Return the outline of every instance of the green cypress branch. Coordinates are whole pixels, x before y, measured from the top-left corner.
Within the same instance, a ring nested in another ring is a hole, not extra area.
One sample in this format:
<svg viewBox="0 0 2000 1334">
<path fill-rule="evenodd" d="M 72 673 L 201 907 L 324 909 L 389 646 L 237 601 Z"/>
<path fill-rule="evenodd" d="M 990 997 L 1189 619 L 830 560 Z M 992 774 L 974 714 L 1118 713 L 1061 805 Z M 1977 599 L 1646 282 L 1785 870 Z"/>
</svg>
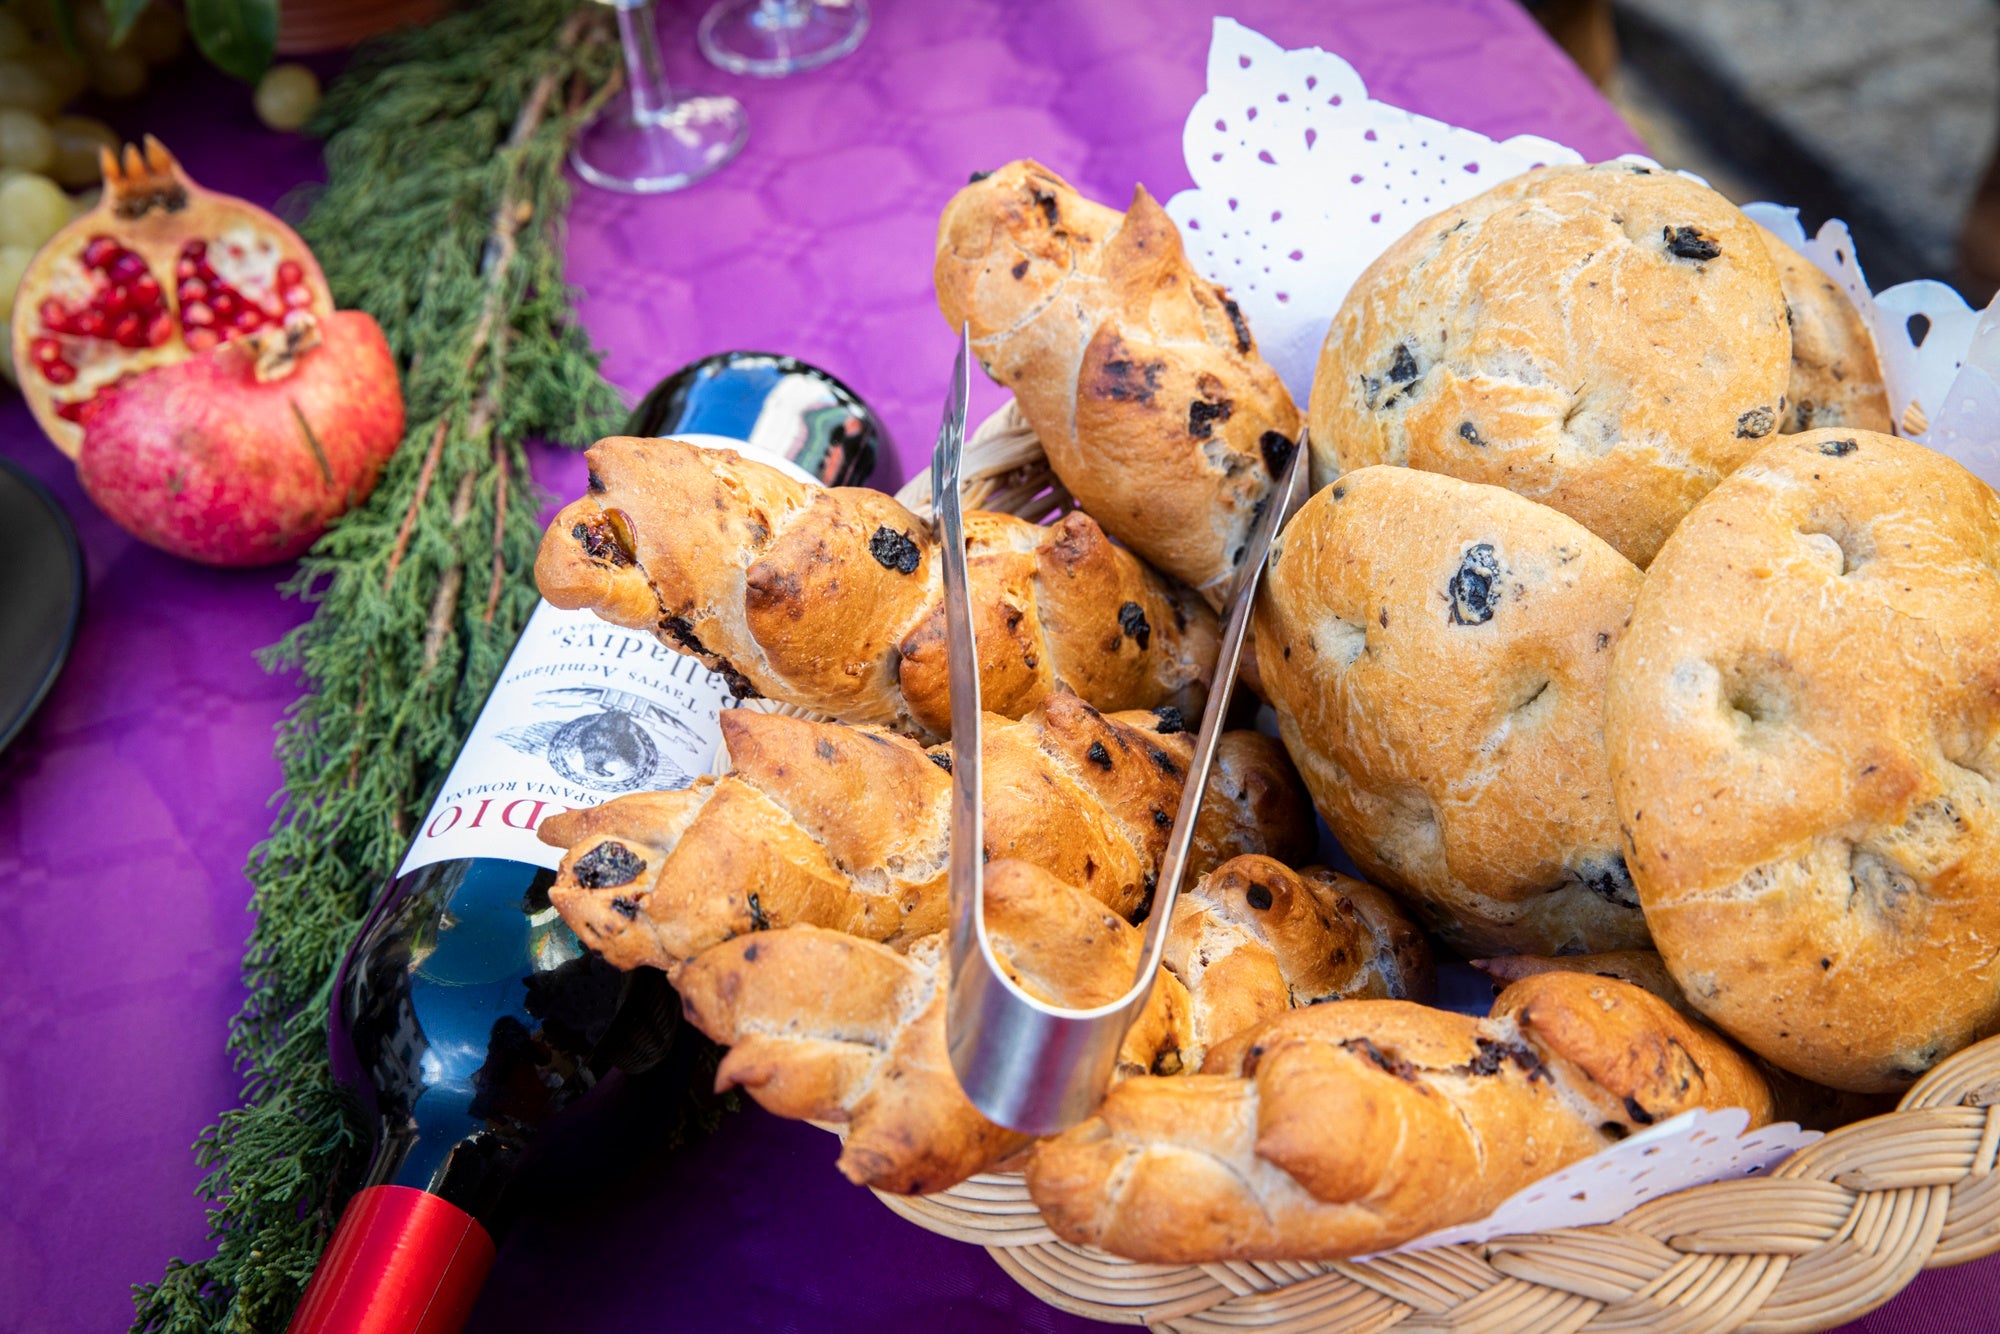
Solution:
<svg viewBox="0 0 2000 1334">
<path fill-rule="evenodd" d="M 327 1068 L 327 1021 L 333 974 L 384 875 L 396 862 L 536 599 L 531 577 L 540 502 L 521 444 L 530 437 L 581 445 L 615 429 L 623 408 L 574 318 L 560 231 L 569 196 L 562 170 L 570 137 L 596 107 L 578 92 L 609 87 L 616 49 L 600 14 L 567 0 L 499 0 L 364 50 L 328 95 L 316 127 L 327 139 L 328 180 L 303 225 L 341 306 L 368 310 L 383 326 L 403 373 L 409 432 L 372 496 L 317 542 L 285 589 L 316 606 L 313 617 L 265 655 L 268 668 L 299 673 L 305 692 L 280 728 L 277 750 L 285 777 L 273 829 L 248 862 L 256 919 L 243 968 L 249 995 L 229 1040 L 243 1077 L 243 1100 L 196 1143 L 216 1254 L 203 1262 L 171 1261 L 160 1283 L 135 1287 L 135 1331 L 282 1330 L 310 1275 L 367 1151 L 365 1130 Z"/>
</svg>

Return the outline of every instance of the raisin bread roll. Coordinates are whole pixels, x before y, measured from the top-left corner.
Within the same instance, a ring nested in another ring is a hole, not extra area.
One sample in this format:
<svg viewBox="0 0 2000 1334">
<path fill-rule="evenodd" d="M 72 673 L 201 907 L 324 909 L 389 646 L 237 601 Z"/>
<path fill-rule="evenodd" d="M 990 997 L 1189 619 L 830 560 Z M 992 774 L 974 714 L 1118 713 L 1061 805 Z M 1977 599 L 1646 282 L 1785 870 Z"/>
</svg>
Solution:
<svg viewBox="0 0 2000 1334">
<path fill-rule="evenodd" d="M 622 969 L 654 965 L 673 974 L 686 959 L 729 937 L 803 922 L 903 947 L 947 924 L 951 752 L 876 730 L 745 711 L 725 711 L 720 720 L 733 771 L 675 791 L 635 794 L 545 820 L 539 837 L 567 851 L 549 898 L 582 941 Z M 1193 748 L 1175 713 L 1104 715 L 1063 693 L 1020 722 L 988 716 L 984 728 L 984 838 L 987 857 L 1022 859 L 1054 874 L 1125 917 L 1137 916 L 1150 900 Z M 1201 822 L 1222 831 L 1206 855 L 1198 848 L 1188 873 L 1198 877 L 1220 858 L 1295 846 L 1296 831 L 1311 824 L 1303 793 L 1282 754 L 1260 746 L 1248 750 L 1243 785 L 1209 784 Z"/>
<path fill-rule="evenodd" d="M 1349 290 L 1324 344 L 1312 392 L 1310 416 L 1315 485 L 1370 464 L 1398 464 L 1506 487 L 1570 515 L 1642 569 L 1690 507 L 1773 434 L 1784 413 L 1792 355 L 1777 272 L 1759 229 L 1721 195 L 1671 171 L 1616 163 L 1538 168 L 1419 224 L 1375 261 Z"/>
<path fill-rule="evenodd" d="M 1471 961 L 1472 966 L 1495 980 L 1495 994 L 1522 978 L 1553 972 L 1568 972 L 1609 978 L 1635 985 L 1665 1001 L 1686 1018 L 1703 1025 L 1705 1018 L 1683 993 L 1659 955 L 1652 951 L 1624 951 L 1601 954 L 1553 957 L 1521 955 Z M 1773 1120 L 1795 1122 L 1807 1128 L 1828 1131 L 1853 1122 L 1894 1110 L 1896 1100 L 1892 1094 L 1862 1094 L 1839 1090 L 1805 1079 L 1752 1053 L 1746 1056 L 1765 1080 L 1771 1094 Z"/>
<path fill-rule="evenodd" d="M 1296 446 L 1300 414 L 1274 371 L 1258 357 L 1247 323 L 1223 290 L 1199 276 L 1187 259 L 1174 223 L 1141 186 L 1127 214 L 1086 200 L 1054 173 L 1032 161 L 1020 161 L 976 178 L 950 201 L 939 224 L 935 276 L 940 309 L 953 328 L 969 323 L 973 349 L 989 375 L 1010 389 L 1066 489 L 1119 541 L 1219 605 L 1240 562 L 1254 518 Z"/>
<path fill-rule="evenodd" d="M 1861 1092 L 1901 1089 L 1955 1050 L 2000 1030 L 2000 735 L 2000 497 L 1956 463 L 1918 444 L 1868 432 L 1818 430 L 1774 444 L 1707 498 L 1661 551 L 1618 650 L 1606 710 L 1611 768 L 1631 869 L 1655 942 L 1683 991 L 1707 1017 L 1763 1056 L 1811 1080 Z"/>
<path fill-rule="evenodd" d="M 1786 434 L 1819 428 L 1847 427 L 1885 433 L 1893 432 L 1892 418 L 1872 337 L 1846 293 L 1814 263 L 1767 230 L 1759 228 L 1779 273 L 1793 349 L 1786 410 L 1779 429 Z"/>
<path fill-rule="evenodd" d="M 1559 972 L 1526 979 L 1504 992 L 1486 1020 L 1392 1000 L 1334 1002 L 1291 1012 L 1212 1051 L 1208 1069 L 1227 1063 L 1233 1072 L 1177 1079 L 1137 1078 L 1116 1085 L 1093 1118 L 1037 1145 L 1027 1169 L 1028 1189 L 1050 1227 L 1065 1240 L 1154 1264 L 1330 1260 L 1393 1247 L 1437 1229 L 1482 1217 L 1518 1190 L 1634 1131 L 1692 1108 L 1745 1107 L 1755 1127 L 1770 1119 L 1769 1095 L 1756 1071 L 1724 1041 L 1680 1016 L 1656 997 L 1617 981 Z"/>
<path fill-rule="evenodd" d="M 1272 858 L 1253 855 L 1234 858 L 1208 873 L 1177 900 L 1165 951 L 1164 964 L 1187 988 L 1192 1012 L 1188 1064 L 1199 1069 L 1209 1045 L 1275 1018 L 1294 1007 L 1338 999 L 1387 998 L 1429 1000 L 1436 986 L 1428 945 L 1413 923 L 1381 891 L 1322 867 L 1295 872 Z"/>
<path fill-rule="evenodd" d="M 618 438 L 602 440 L 590 450 L 590 492 L 561 511 L 544 535 L 535 569 L 545 598 L 564 608 L 588 607 L 610 621 L 654 634 L 724 676 L 738 698 L 766 697 L 850 722 L 883 725 L 936 737 L 950 734 L 940 561 L 928 526 L 886 494 L 861 488 L 815 488 L 732 452 L 677 441 Z M 1062 688 L 1107 711 L 1177 705 L 1199 714 L 1219 643 L 1210 609 L 1109 542 L 1091 518 L 1075 512 L 1046 528 L 1001 513 L 971 512 L 964 518 L 984 709 L 1017 718 Z"/>
<path fill-rule="evenodd" d="M 734 938 L 705 950 L 681 970 L 677 983 L 689 1022 L 729 1049 L 717 1072 L 717 1090 L 739 1087 L 780 1116 L 846 1125 L 839 1170 L 856 1183 L 901 1195 L 939 1191 L 1001 1163 L 1030 1143 L 1028 1137 L 988 1122 L 961 1092 L 947 1056 L 945 1013 L 950 973 L 946 935 L 930 934 L 904 953 L 835 931 L 803 925 Z M 1113 1000 L 1130 986 L 1142 954 L 1142 933 L 1060 881 L 1023 863 L 1002 860 L 987 867 L 987 926 L 1011 977 L 1040 999 L 1074 1008 Z M 1179 1068 L 1188 1001 L 1174 978 L 1163 974 L 1120 1051 L 1118 1075 Z"/>
<path fill-rule="evenodd" d="M 1449 944 L 1471 953 L 1594 952 L 1645 946 L 1647 933 L 1621 854 L 1602 732 L 1603 699 L 1613 653 L 1643 578 L 1634 566 L 1576 522 L 1510 492 L 1411 469 L 1372 467 L 1351 474 L 1312 497 L 1277 540 L 1257 605 L 1255 635 L 1262 675 L 1284 739 L 1323 817 L 1368 879 L 1402 896 Z"/>
</svg>

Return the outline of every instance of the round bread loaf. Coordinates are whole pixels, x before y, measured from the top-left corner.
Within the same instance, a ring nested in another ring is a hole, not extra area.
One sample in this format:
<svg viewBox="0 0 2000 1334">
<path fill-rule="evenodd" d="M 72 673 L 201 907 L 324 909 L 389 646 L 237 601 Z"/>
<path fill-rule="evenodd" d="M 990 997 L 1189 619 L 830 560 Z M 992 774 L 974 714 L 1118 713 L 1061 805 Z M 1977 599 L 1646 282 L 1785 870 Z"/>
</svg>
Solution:
<svg viewBox="0 0 2000 1334">
<path fill-rule="evenodd" d="M 1615 658 L 1606 735 L 1629 862 L 1656 943 L 1684 993 L 1705 1014 L 1774 1063 L 1819 1082 L 1861 1092 L 1901 1088 L 1959 1048 L 2000 1028 L 2000 565 L 2000 497 L 1953 462 L 1920 445 L 1873 433 L 1817 430 L 1769 447 L 1697 506 L 1656 558 Z"/>
<path fill-rule="evenodd" d="M 1570 515 L 1643 568 L 1690 507 L 1774 433 L 1784 413 L 1791 351 L 1778 275 L 1758 228 L 1722 196 L 1677 174 L 1626 163 L 1537 169 L 1421 223 L 1375 261 L 1348 292 L 1321 353 L 1308 412 L 1316 486 L 1363 465 L 1397 464 L 1505 487 Z"/>
<path fill-rule="evenodd" d="M 1603 700 L 1613 652 L 1643 577 L 1633 565 L 1573 520 L 1507 491 L 1408 469 L 1372 467 L 1347 475 L 1312 498 L 1279 537 L 1257 609 L 1255 631 L 1260 670 L 1287 745 L 1322 815 L 1367 878 L 1404 896 L 1447 942 L 1475 953 L 1597 952 L 1644 947 L 1647 933 L 1620 851 L 1602 733 Z"/>
<path fill-rule="evenodd" d="M 1781 432 L 1792 433 L 1818 428 L 1846 427 L 1888 433 L 1894 428 L 1873 340 L 1848 295 L 1814 263 L 1767 230 L 1762 233 L 1779 274 L 1792 338 L 1792 366 Z"/>
</svg>

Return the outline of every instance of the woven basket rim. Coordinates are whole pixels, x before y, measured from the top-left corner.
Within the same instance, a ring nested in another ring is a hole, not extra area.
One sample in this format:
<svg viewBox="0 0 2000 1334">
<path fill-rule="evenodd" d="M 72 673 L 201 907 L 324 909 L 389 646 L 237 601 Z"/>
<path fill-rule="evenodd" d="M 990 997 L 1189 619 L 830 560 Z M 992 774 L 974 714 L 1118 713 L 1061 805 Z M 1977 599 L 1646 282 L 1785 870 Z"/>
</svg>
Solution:
<svg viewBox="0 0 2000 1334">
<path fill-rule="evenodd" d="M 1814 1331 L 1852 1320 L 1892 1299 L 1922 1269 L 1961 1264 L 2000 1250 L 2000 1035 L 1957 1052 L 1914 1084 L 1893 1112 L 1838 1128 L 1764 1175 L 1690 1188 L 1638 1205 L 1613 1223 L 1336 1262 L 1239 1262 L 1175 1266 L 1135 1262 L 1060 1240 L 1041 1222 L 1019 1173 L 987 1173 L 929 1197 L 878 1195 L 894 1212 L 928 1231 L 984 1247 L 1013 1279 L 1052 1307 L 1095 1319 L 1194 1334 L 1252 1329 L 1353 1331 L 1455 1329 L 1566 1334 L 1570 1331 Z M 1038 440 L 1011 398 L 968 437 L 962 469 L 966 505 L 1041 519 L 1075 504 L 1047 466 Z M 896 499 L 921 516 L 931 513 L 927 469 L 900 488 Z"/>
</svg>

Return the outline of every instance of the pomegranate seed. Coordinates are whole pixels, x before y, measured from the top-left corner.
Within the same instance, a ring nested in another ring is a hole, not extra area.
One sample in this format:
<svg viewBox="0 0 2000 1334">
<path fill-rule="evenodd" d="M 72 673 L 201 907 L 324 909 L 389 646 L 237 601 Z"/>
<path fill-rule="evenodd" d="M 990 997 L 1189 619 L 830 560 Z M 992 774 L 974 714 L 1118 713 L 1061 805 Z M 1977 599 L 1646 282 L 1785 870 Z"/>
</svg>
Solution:
<svg viewBox="0 0 2000 1334">
<path fill-rule="evenodd" d="M 205 328 L 193 328 L 184 332 L 184 342 L 191 352 L 204 352 L 216 346 L 220 340 L 215 331 Z"/>
<path fill-rule="evenodd" d="M 129 313 L 118 320 L 113 329 L 113 336 L 120 345 L 127 348 L 141 348 L 146 346 L 145 326 L 137 314 Z"/>
<path fill-rule="evenodd" d="M 164 344 L 172 334 L 173 326 L 171 317 L 162 311 L 155 314 L 147 327 L 146 342 L 148 346 L 158 347 Z"/>
<path fill-rule="evenodd" d="M 111 263 L 123 249 L 113 238 L 101 234 L 90 238 L 82 252 L 81 261 L 88 268 L 101 270 Z"/>
<path fill-rule="evenodd" d="M 159 303 L 161 296 L 161 290 L 157 281 L 149 274 L 143 274 L 131 284 L 130 293 L 134 305 L 140 307 L 150 307 Z"/>
<path fill-rule="evenodd" d="M 225 288 L 214 295 L 211 305 L 217 318 L 226 321 L 233 318 L 240 306 L 239 298 L 234 292 Z"/>
<path fill-rule="evenodd" d="M 133 303 L 129 289 L 115 284 L 103 290 L 98 299 L 98 305 L 108 316 L 116 317 L 131 309 Z"/>
<path fill-rule="evenodd" d="M 67 362 L 59 358 L 41 366 L 42 374 L 52 385 L 67 385 L 76 379 L 76 370 Z"/>
<path fill-rule="evenodd" d="M 68 332 L 90 337 L 104 337 L 108 326 L 107 318 L 104 313 L 94 309 L 87 309 L 72 319 Z"/>
<path fill-rule="evenodd" d="M 177 280 L 186 281 L 195 277 L 197 273 L 197 265 L 192 261 L 184 258 L 176 262 L 175 272 Z"/>
<path fill-rule="evenodd" d="M 62 345 L 53 337 L 40 337 L 31 341 L 30 352 L 32 359 L 39 365 L 45 366 L 63 360 Z"/>
<path fill-rule="evenodd" d="M 260 327 L 265 321 L 264 313 L 255 306 L 246 304 L 234 317 L 231 322 L 237 330 L 246 332 Z"/>
<path fill-rule="evenodd" d="M 290 308 L 296 308 L 308 306 L 312 300 L 312 292 L 301 284 L 287 287 L 283 294 L 283 303 Z"/>
<path fill-rule="evenodd" d="M 280 263 L 277 270 L 277 282 L 280 287 L 291 287 L 300 283 L 303 277 L 302 267 L 294 261 L 285 261 Z"/>
<path fill-rule="evenodd" d="M 180 284 L 179 292 L 182 302 L 206 300 L 209 295 L 208 285 L 198 278 L 190 278 Z"/>
<path fill-rule="evenodd" d="M 110 264 L 109 275 L 115 283 L 128 284 L 146 274 L 147 270 L 143 260 L 132 252 L 124 251 Z"/>
<path fill-rule="evenodd" d="M 215 322 L 215 313 L 205 302 L 195 301 L 184 305 L 182 311 L 182 320 L 184 324 L 193 328 L 201 328 L 211 325 Z"/>
<path fill-rule="evenodd" d="M 200 259 L 206 252 L 207 247 L 205 241 L 201 239 L 194 239 L 184 243 L 181 254 L 185 258 Z"/>
<path fill-rule="evenodd" d="M 65 420 L 75 423 L 81 423 L 92 400 L 84 400 L 56 401 L 55 410 L 58 416 Z"/>
<path fill-rule="evenodd" d="M 56 332 L 62 332 L 70 314 L 56 298 L 44 298 L 38 309 L 38 314 L 43 325 Z"/>
</svg>

